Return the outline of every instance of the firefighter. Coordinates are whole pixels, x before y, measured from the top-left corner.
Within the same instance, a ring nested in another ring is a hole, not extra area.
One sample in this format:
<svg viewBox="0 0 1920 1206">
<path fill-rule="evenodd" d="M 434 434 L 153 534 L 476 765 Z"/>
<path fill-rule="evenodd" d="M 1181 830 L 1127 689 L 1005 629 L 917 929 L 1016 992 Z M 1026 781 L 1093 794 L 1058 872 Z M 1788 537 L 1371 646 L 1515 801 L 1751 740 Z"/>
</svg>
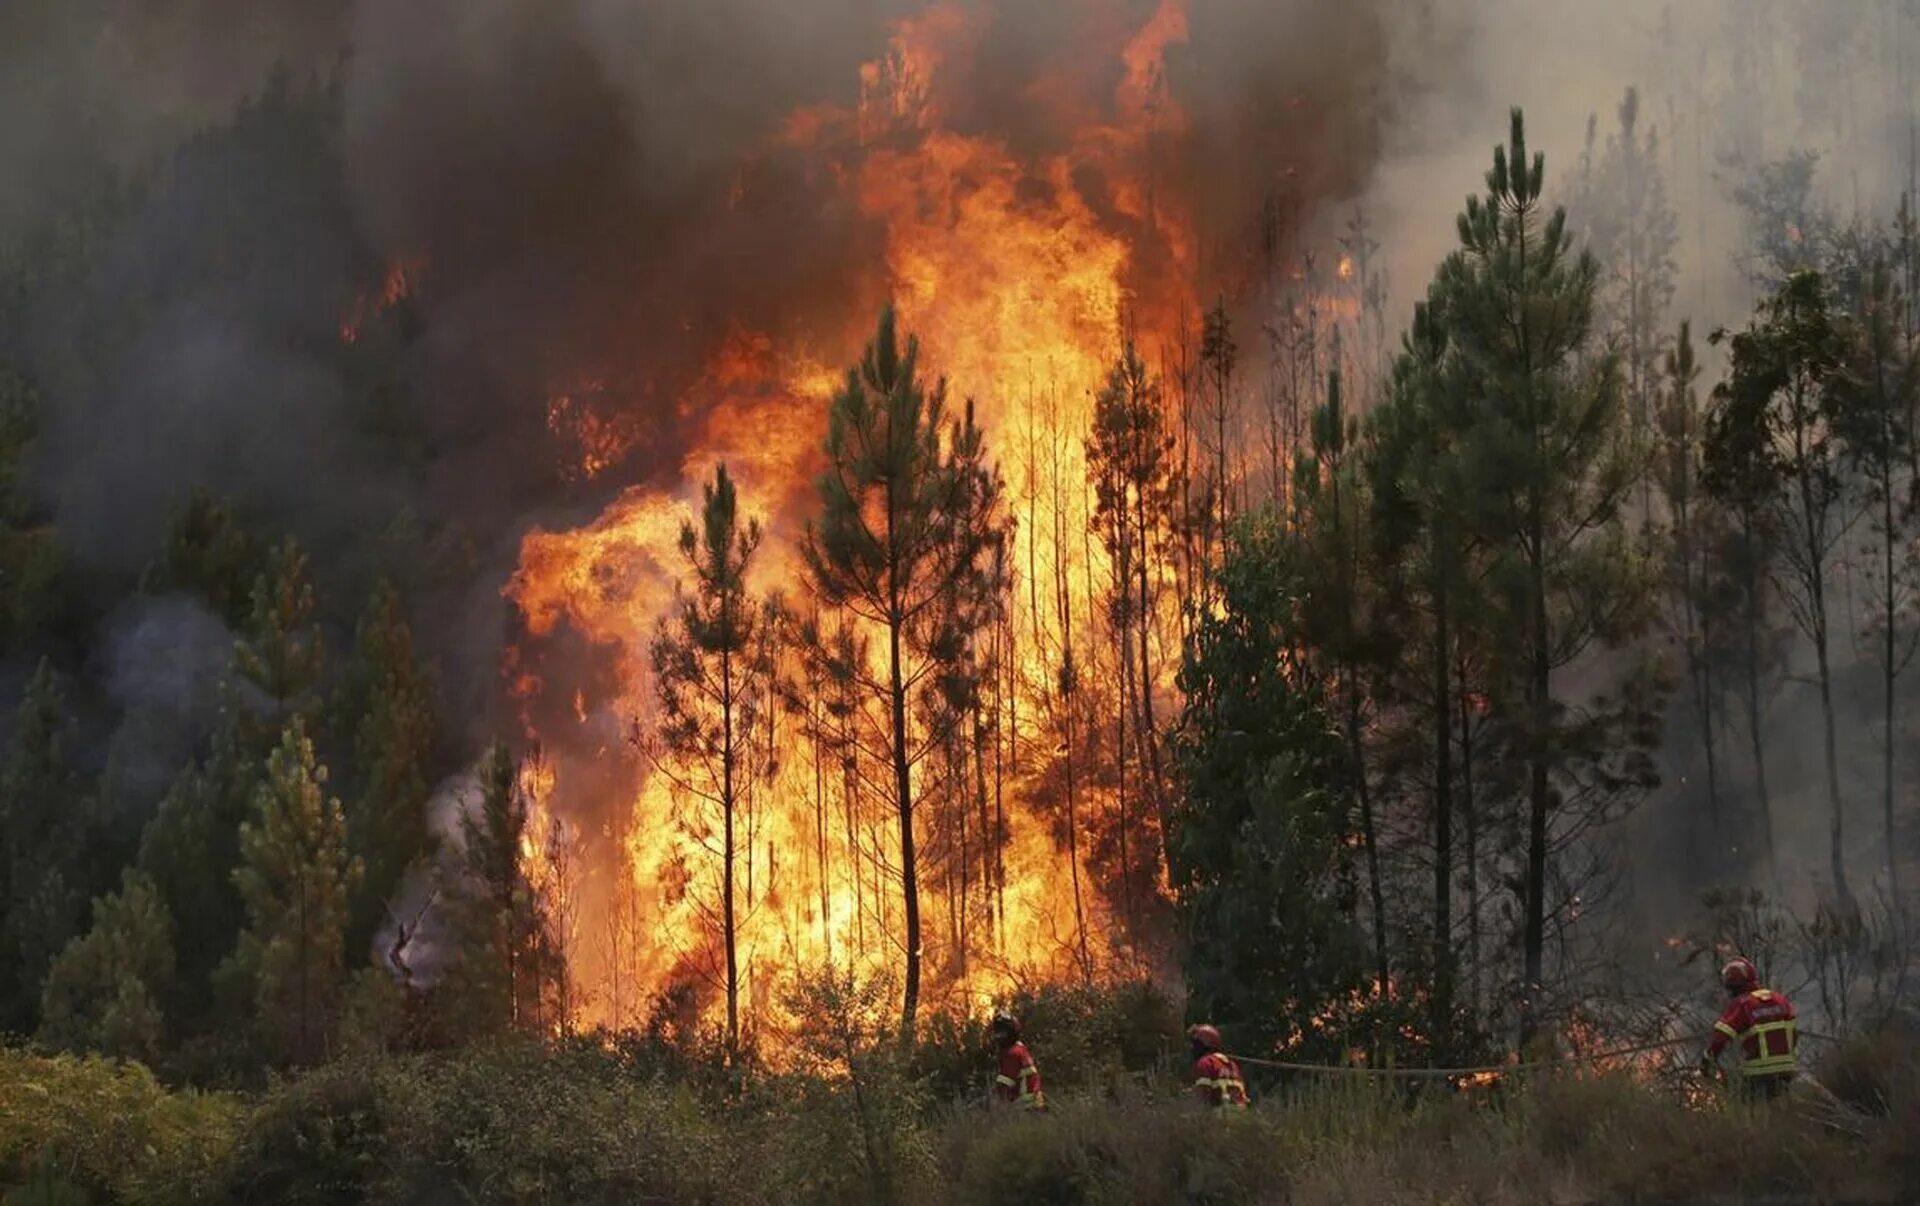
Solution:
<svg viewBox="0 0 1920 1206">
<path fill-rule="evenodd" d="M 1193 1063 L 1193 1088 L 1196 1097 L 1207 1105 L 1218 1108 L 1245 1109 L 1248 1105 L 1248 1099 L 1240 1069 L 1236 1062 L 1221 1050 L 1222 1042 L 1219 1031 L 1211 1024 L 1193 1025 L 1188 1032 Z"/>
<path fill-rule="evenodd" d="M 995 1013 L 989 1028 L 998 1052 L 998 1065 L 993 1094 L 995 1100 L 1021 1109 L 1044 1111 L 1046 1107 L 1040 1073 L 1030 1051 L 1021 1039 L 1021 1027 L 1017 1018 L 1003 1010 Z"/>
<path fill-rule="evenodd" d="M 1724 966 L 1721 976 L 1729 1001 L 1700 1060 L 1703 1072 L 1713 1071 L 1722 1052 L 1731 1044 L 1738 1045 L 1742 1082 L 1749 1093 L 1771 1099 L 1786 1093 L 1796 1075 L 1797 1041 L 1795 1008 L 1783 994 L 1761 986 L 1756 966 L 1746 957 L 1736 957 Z"/>
</svg>

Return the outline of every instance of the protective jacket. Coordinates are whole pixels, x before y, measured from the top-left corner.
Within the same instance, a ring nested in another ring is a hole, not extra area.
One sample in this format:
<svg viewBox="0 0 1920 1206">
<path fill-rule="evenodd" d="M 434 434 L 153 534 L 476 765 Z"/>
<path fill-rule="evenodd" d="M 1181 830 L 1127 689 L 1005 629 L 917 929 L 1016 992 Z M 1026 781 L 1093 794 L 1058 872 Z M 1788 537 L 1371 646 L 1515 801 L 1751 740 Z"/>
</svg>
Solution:
<svg viewBox="0 0 1920 1206">
<path fill-rule="evenodd" d="M 1193 1085 L 1196 1096 L 1208 1105 L 1230 1108 L 1245 1108 L 1249 1103 L 1240 1069 L 1232 1058 L 1217 1051 L 1209 1051 L 1199 1057 L 1193 1065 Z"/>
<path fill-rule="evenodd" d="M 1040 1073 L 1030 1052 L 1023 1042 L 1015 1041 L 1001 1050 L 993 1094 L 997 1100 L 1026 1109 L 1045 1109 L 1045 1102 Z"/>
<path fill-rule="evenodd" d="M 1796 1070 L 1797 1052 L 1796 1011 L 1785 995 L 1769 989 L 1757 987 L 1733 997 L 1717 1022 L 1707 1050 L 1709 1057 L 1717 1057 L 1730 1044 L 1738 1044 L 1742 1074 L 1750 1083 L 1757 1078 L 1791 1079 Z"/>
</svg>

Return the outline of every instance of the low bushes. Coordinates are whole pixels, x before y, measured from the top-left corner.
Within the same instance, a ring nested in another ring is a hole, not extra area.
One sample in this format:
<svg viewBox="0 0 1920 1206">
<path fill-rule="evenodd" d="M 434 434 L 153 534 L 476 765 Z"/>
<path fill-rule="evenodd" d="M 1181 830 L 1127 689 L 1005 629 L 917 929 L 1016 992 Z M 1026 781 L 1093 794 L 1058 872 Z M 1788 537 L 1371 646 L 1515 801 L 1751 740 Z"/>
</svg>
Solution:
<svg viewBox="0 0 1920 1206">
<path fill-rule="evenodd" d="M 51 1200 L 60 1199 L 61 1186 L 109 1202 L 169 1203 L 204 1200 L 215 1193 L 228 1166 L 243 1115 L 243 1105 L 231 1096 L 166 1091 L 144 1066 L 97 1057 L 41 1056 L 15 1050 L 0 1050 L 0 1184 L 33 1184 Z"/>
<path fill-rule="evenodd" d="M 1172 1069 L 1114 1076 L 1097 1071 L 1060 1077 L 1044 1116 L 987 1109 L 974 1094 L 937 1095 L 928 1072 L 861 1024 L 810 1034 L 807 1065 L 776 1074 L 669 1076 L 657 1060 L 602 1044 L 510 1045 L 434 1055 L 368 1056 L 277 1082 L 250 1098 L 166 1091 L 139 1065 L 0 1052 L 0 1178 L 6 1202 L 163 1203 L 236 1200 L 302 1203 L 602 1203 L 648 1201 L 744 1206 L 778 1203 L 1186 1203 L 1232 1206 L 1269 1204 L 1743 1200 L 1916 1200 L 1920 1113 L 1911 1047 L 1868 1047 L 1831 1058 L 1877 1090 L 1851 1093 L 1871 1110 L 1816 1092 L 1775 1108 L 1722 1097 L 1683 1107 L 1668 1090 L 1623 1076 L 1554 1075 L 1474 1099 L 1440 1089 L 1409 1095 L 1360 1078 L 1305 1079 L 1263 1095 L 1246 1114 L 1210 1113 L 1185 1096 Z M 1090 1054 L 1068 1068 L 1122 1068 Z"/>
</svg>

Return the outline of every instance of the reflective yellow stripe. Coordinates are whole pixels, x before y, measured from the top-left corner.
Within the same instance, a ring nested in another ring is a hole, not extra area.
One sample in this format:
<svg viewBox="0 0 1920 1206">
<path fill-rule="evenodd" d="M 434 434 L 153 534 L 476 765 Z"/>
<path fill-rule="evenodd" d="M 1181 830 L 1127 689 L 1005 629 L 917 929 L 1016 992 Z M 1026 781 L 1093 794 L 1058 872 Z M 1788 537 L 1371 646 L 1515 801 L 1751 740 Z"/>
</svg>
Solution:
<svg viewBox="0 0 1920 1206">
<path fill-rule="evenodd" d="M 996 1083 L 1007 1087 L 1014 1087 L 1016 1082 L 1011 1078 L 1003 1075 L 996 1075 L 995 1080 Z"/>
<path fill-rule="evenodd" d="M 1758 1054 L 1742 1063 L 1742 1072 L 1748 1077 L 1772 1075 L 1796 1070 L 1796 1023 L 1792 1018 L 1758 1025 L 1750 1029 L 1742 1038 L 1754 1038 Z M 1778 1033 L 1785 1033 L 1787 1050 L 1782 1054 L 1768 1051 L 1768 1036 Z"/>
<path fill-rule="evenodd" d="M 1741 1036 L 1731 1026 L 1723 1021 L 1717 1021 L 1714 1025 L 1714 1029 L 1723 1034 L 1728 1038 L 1734 1040 L 1738 1040 Z"/>
</svg>

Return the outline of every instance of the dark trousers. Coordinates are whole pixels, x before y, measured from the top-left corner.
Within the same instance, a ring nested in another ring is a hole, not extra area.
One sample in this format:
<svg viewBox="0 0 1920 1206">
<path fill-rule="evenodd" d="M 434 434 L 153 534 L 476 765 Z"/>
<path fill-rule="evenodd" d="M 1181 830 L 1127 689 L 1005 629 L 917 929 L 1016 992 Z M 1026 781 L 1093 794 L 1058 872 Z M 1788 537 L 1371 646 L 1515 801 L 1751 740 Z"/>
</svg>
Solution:
<svg viewBox="0 0 1920 1206">
<path fill-rule="evenodd" d="M 1771 1101 L 1783 1098 L 1789 1093 L 1795 1076 L 1792 1072 L 1742 1078 L 1745 1095 L 1753 1099 Z"/>
</svg>

